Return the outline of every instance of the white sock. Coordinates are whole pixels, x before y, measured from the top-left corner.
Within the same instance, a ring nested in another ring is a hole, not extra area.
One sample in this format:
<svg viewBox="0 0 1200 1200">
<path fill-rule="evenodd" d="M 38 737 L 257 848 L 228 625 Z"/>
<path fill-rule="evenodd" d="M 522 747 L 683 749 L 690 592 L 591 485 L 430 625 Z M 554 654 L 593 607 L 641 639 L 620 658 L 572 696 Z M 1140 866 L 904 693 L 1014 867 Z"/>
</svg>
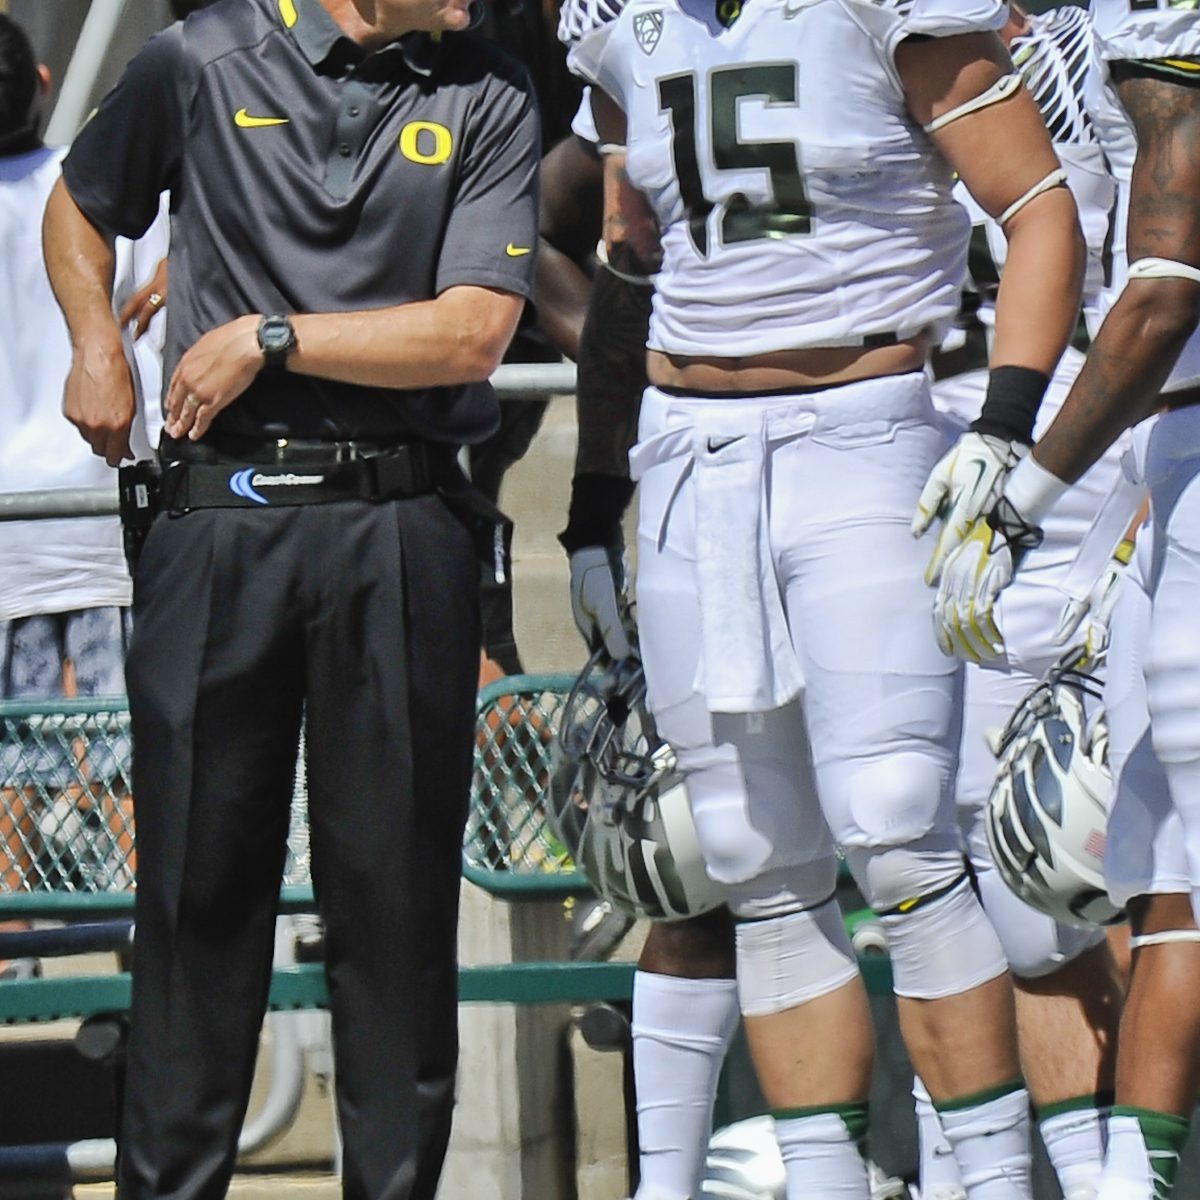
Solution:
<svg viewBox="0 0 1200 1200">
<path fill-rule="evenodd" d="M 712 1125 L 712 1113 L 721 1066 L 739 1020 L 736 980 L 728 979 L 685 979 L 638 971 L 634 980 L 632 1029 L 641 1181 L 635 1200 L 689 1200 L 698 1197 Z"/>
<path fill-rule="evenodd" d="M 921 1200 L 965 1200 L 966 1196 L 954 1151 L 945 1137 L 939 1116 L 920 1077 L 915 1075 L 912 1092 L 914 1098 L 918 1129 L 919 1159 L 918 1177 L 920 1186 Z"/>
<path fill-rule="evenodd" d="M 866 1128 L 866 1108 L 864 1104 L 845 1107 L 836 1111 L 819 1111 L 800 1116 L 775 1115 L 776 1135 L 787 1173 L 787 1200 L 870 1200 L 870 1187 L 866 1166 L 860 1147 Z"/>
<path fill-rule="evenodd" d="M 1039 1120 L 1041 1137 L 1059 1180 L 1064 1200 L 1095 1200 L 1102 1170 L 1106 1137 L 1107 1111 L 1085 1104 Z"/>
<path fill-rule="evenodd" d="M 1139 1110 L 1127 1111 L 1116 1108 L 1109 1120 L 1107 1153 L 1097 1200 L 1166 1200 L 1172 1193 L 1180 1151 L 1187 1136 L 1188 1122 L 1176 1116 Z"/>
<path fill-rule="evenodd" d="M 1017 1087 L 974 1103 L 939 1105 L 938 1112 L 944 1133 L 954 1151 L 968 1200 L 1032 1200 L 1029 1098 L 1025 1087 Z"/>
</svg>

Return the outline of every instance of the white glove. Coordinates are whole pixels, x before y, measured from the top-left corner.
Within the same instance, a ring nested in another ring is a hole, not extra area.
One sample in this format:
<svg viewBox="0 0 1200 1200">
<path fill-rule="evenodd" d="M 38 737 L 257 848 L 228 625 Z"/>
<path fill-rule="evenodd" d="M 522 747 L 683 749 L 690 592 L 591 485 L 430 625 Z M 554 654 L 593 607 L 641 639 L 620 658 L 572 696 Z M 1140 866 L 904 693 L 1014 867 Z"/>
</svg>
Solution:
<svg viewBox="0 0 1200 1200">
<path fill-rule="evenodd" d="M 624 572 L 620 549 L 587 545 L 569 555 L 570 584 L 572 612 L 577 627 L 589 649 L 594 651 L 602 645 L 609 656 L 616 662 L 634 655 L 630 634 L 633 627 L 631 611 L 624 589 Z"/>
<path fill-rule="evenodd" d="M 1041 543 L 1041 530 L 1029 525 L 1005 498 L 1001 498 L 990 514 L 977 518 L 962 541 L 950 552 L 943 567 L 934 610 L 937 640 L 941 651 L 982 665 L 997 662 L 1004 652 L 1003 638 L 995 621 L 995 606 L 1000 593 L 1011 581 L 1017 565 L 1026 552 Z"/>
<path fill-rule="evenodd" d="M 937 517 L 943 521 L 924 578 L 930 586 L 937 584 L 948 556 L 967 536 L 975 520 L 994 506 L 1001 493 L 1007 474 L 1027 451 L 1029 447 L 993 435 L 967 432 L 934 467 L 921 493 L 911 527 L 914 537 L 921 537 Z"/>
<path fill-rule="evenodd" d="M 1064 646 L 1071 644 L 1079 647 L 1079 657 L 1075 665 L 1078 669 L 1085 670 L 1097 664 L 1106 653 L 1109 641 L 1111 619 L 1129 559 L 1120 548 L 1109 561 L 1101 575 L 1085 598 L 1069 600 L 1062 611 L 1054 637 L 1055 644 Z"/>
</svg>

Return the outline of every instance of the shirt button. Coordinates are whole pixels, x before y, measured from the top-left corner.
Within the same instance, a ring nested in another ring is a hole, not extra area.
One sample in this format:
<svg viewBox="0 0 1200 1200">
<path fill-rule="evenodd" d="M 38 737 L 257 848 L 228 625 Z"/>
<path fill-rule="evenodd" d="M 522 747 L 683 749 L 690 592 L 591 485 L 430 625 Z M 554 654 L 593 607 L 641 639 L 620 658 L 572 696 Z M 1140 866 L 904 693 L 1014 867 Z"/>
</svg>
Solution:
<svg viewBox="0 0 1200 1200">
<path fill-rule="evenodd" d="M 347 143 L 343 142 L 338 146 L 338 153 L 343 157 L 350 157 L 352 152 L 351 146 Z"/>
<path fill-rule="evenodd" d="M 357 117 L 360 113 L 360 108 L 357 106 L 351 106 L 348 110 L 349 116 L 353 118 Z"/>
</svg>

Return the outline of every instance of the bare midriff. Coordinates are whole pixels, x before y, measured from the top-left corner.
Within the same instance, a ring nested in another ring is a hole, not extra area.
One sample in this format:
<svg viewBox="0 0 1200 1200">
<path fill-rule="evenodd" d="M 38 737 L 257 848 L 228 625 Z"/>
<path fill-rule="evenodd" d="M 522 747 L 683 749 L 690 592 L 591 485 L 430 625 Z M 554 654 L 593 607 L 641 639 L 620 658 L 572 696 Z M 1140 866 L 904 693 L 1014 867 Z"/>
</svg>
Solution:
<svg viewBox="0 0 1200 1200">
<path fill-rule="evenodd" d="M 822 347 L 778 351 L 740 358 L 674 355 L 655 350 L 647 351 L 648 378 L 653 385 L 703 393 L 710 392 L 750 393 L 830 387 L 876 377 L 913 372 L 923 368 L 930 348 L 928 334 L 922 333 L 906 340 L 878 347 Z"/>
</svg>

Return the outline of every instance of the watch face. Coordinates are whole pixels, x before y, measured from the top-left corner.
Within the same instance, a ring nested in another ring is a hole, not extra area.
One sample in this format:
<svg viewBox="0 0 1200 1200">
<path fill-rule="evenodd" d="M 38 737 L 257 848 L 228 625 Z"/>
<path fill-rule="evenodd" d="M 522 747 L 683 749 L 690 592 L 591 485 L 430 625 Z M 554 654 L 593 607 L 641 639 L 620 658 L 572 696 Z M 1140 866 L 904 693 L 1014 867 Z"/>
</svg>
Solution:
<svg viewBox="0 0 1200 1200">
<path fill-rule="evenodd" d="M 294 333 L 289 321 L 283 317 L 269 317 L 261 322 L 259 330 L 259 344 L 266 355 L 284 355 L 294 347 L 295 341 Z"/>
</svg>

